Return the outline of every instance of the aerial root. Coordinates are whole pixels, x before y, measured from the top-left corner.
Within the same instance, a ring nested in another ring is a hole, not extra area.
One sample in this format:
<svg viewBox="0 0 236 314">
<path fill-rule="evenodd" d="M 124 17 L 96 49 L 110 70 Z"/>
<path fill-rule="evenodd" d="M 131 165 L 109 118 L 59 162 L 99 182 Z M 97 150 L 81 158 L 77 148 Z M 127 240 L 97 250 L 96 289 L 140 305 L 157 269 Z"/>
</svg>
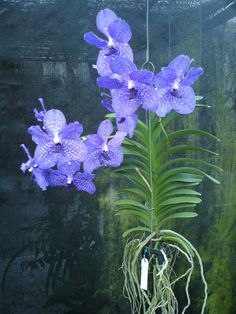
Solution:
<svg viewBox="0 0 236 314">
<path fill-rule="evenodd" d="M 183 238 L 186 245 L 182 245 L 182 241 L 165 242 L 165 231 L 173 232 L 169 230 L 164 230 L 163 235 L 159 238 L 156 237 L 156 233 L 153 233 L 144 239 L 140 238 L 133 239 L 127 242 L 125 246 L 122 268 L 125 277 L 123 293 L 125 297 L 129 300 L 131 307 L 131 313 L 133 314 L 137 313 L 154 314 L 157 309 L 160 309 L 162 314 L 184 314 L 189 307 L 191 303 L 189 292 L 189 286 L 194 267 L 194 254 L 197 256 L 200 267 L 202 280 L 205 286 L 205 296 L 201 314 L 203 314 L 206 305 L 207 289 L 206 281 L 205 281 L 201 259 L 198 253 L 189 241 Z M 160 248 L 160 251 L 163 257 L 163 263 L 160 263 L 158 259 L 152 255 L 149 261 L 149 278 L 148 291 L 141 289 L 140 286 L 141 261 L 143 248 L 150 243 L 153 244 L 154 249 Z M 185 279 L 185 291 L 187 302 L 181 312 L 179 312 L 178 303 L 177 299 L 173 290 L 176 283 L 181 279 Z M 185 258 L 189 265 L 189 268 L 183 273 L 177 276 L 173 270 L 177 254 Z M 170 248 L 172 252 L 171 256 L 168 256 L 165 249 L 166 247 Z M 160 243 L 160 239 L 162 243 L 165 243 L 164 249 Z M 180 234 L 175 233 L 175 237 Z"/>
</svg>

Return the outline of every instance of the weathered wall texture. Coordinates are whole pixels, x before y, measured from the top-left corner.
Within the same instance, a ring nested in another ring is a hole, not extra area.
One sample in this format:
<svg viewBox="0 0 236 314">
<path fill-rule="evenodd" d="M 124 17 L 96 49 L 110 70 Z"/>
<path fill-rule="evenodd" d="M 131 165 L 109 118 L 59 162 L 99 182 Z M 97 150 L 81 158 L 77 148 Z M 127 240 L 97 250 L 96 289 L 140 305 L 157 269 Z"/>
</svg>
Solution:
<svg viewBox="0 0 236 314">
<path fill-rule="evenodd" d="M 19 250 L 19 255 L 8 272 L 5 283 L 5 293 L 0 310 L 2 314 L 55 313 L 92 313 L 127 313 L 127 305 L 122 296 L 122 273 L 118 270 L 121 264 L 123 242 L 121 235 L 125 225 L 119 222 L 112 204 L 117 194 L 117 182 L 110 182 L 110 178 L 102 171 L 98 172 L 97 193 L 92 198 L 76 193 L 55 189 L 43 193 L 27 176 L 20 173 L 19 167 L 26 157 L 18 146 L 23 142 L 33 149 L 30 138 L 26 133 L 28 126 L 34 124 L 33 109 L 36 105 L 38 96 L 44 98 L 48 108 L 56 107 L 64 112 L 69 121 L 78 120 L 84 124 L 85 133 L 93 132 L 106 113 L 100 104 L 99 91 L 96 85 L 96 72 L 91 68 L 96 58 L 96 50 L 83 42 L 82 37 L 84 32 L 95 29 L 95 15 L 100 8 L 108 6 L 129 22 L 133 31 L 132 44 L 137 62 L 140 66 L 145 58 L 145 1 L 107 1 L 77 0 L 23 1 L 4 1 L 0 3 L 0 126 L 1 164 L 0 199 L 1 203 L 0 220 L 0 266 L 1 276 L 9 259 Z M 221 142 L 216 148 L 221 156 L 215 161 L 225 169 L 221 177 L 221 186 L 205 183 L 202 188 L 204 203 L 198 208 L 200 216 L 194 222 L 177 225 L 184 234 L 192 240 L 202 255 L 209 285 L 209 314 L 231 314 L 235 312 L 236 252 L 235 244 L 236 236 L 235 222 L 236 218 L 236 168 L 236 92 L 235 81 L 236 19 L 224 20 L 216 27 L 205 24 L 203 8 L 198 7 L 181 12 L 175 5 L 164 6 L 163 1 L 151 2 L 150 30 L 151 56 L 157 70 L 178 54 L 188 54 L 204 67 L 205 73 L 196 88 L 205 97 L 205 101 L 213 109 L 196 113 L 179 121 L 176 126 L 198 126 L 214 133 L 221 138 Z M 201 299 L 199 281 L 197 276 L 191 290 L 194 299 L 193 304 L 198 307 Z M 61 278 L 67 278 L 66 282 L 61 286 Z M 195 310 L 188 312 L 196 314 Z"/>
</svg>

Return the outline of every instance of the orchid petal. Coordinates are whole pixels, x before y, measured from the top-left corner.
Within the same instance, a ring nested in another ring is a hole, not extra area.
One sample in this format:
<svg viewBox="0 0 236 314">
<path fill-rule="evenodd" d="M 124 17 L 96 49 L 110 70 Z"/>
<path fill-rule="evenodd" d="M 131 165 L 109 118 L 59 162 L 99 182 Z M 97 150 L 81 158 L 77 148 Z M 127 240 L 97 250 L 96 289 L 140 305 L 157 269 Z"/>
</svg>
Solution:
<svg viewBox="0 0 236 314">
<path fill-rule="evenodd" d="M 130 79 L 142 83 L 149 85 L 153 85 L 155 82 L 155 77 L 152 72 L 151 72 L 147 70 L 135 70 L 137 71 L 133 71 L 130 75 Z"/>
<path fill-rule="evenodd" d="M 120 166 L 123 160 L 123 156 L 122 152 L 120 148 L 115 148 L 111 150 L 110 149 L 107 153 L 107 157 L 109 158 L 101 158 L 102 162 L 105 166 L 118 167 Z"/>
<path fill-rule="evenodd" d="M 201 67 L 195 67 L 191 68 L 187 74 L 187 75 L 181 82 L 181 86 L 187 86 L 191 85 L 196 82 L 198 78 L 202 75 L 204 71 L 203 70 Z"/>
<path fill-rule="evenodd" d="M 179 55 L 168 64 L 168 67 L 176 70 L 178 74 L 180 76 L 185 74 L 188 70 L 190 66 L 191 60 L 188 55 Z"/>
<path fill-rule="evenodd" d="M 158 73 L 155 78 L 155 84 L 157 87 L 158 88 L 164 88 L 171 85 L 176 79 L 177 78 L 177 74 L 175 70 L 176 69 L 168 68 L 170 67 L 165 67 L 163 68 L 162 68 L 161 72 Z"/>
<path fill-rule="evenodd" d="M 87 148 L 85 144 L 81 141 L 77 140 L 65 140 L 63 141 L 62 150 L 62 154 L 68 162 L 69 161 L 74 160 L 80 162 L 84 161 L 86 159 L 87 153 Z"/>
<path fill-rule="evenodd" d="M 140 86 L 138 90 L 138 95 L 140 96 L 142 103 L 143 108 L 147 110 L 155 111 L 157 107 L 157 93 L 153 86 L 149 86 L 144 84 L 140 84 Z"/>
<path fill-rule="evenodd" d="M 49 185 L 48 180 L 48 172 L 44 170 L 37 168 L 36 167 L 33 171 L 32 176 L 33 174 L 34 181 L 38 184 L 40 188 L 44 191 L 46 190 L 48 185 Z"/>
<path fill-rule="evenodd" d="M 102 100 L 101 102 L 104 108 L 105 107 L 108 111 L 113 112 L 114 112 L 114 109 L 113 109 L 111 101 L 110 101 L 106 99 Z"/>
<path fill-rule="evenodd" d="M 85 33 L 83 37 L 84 39 L 87 43 L 100 49 L 102 49 L 106 47 L 107 47 L 107 41 L 102 39 L 97 36 L 92 32 L 88 32 L 86 33 Z"/>
<path fill-rule="evenodd" d="M 126 132 L 118 131 L 117 131 L 115 135 L 113 137 L 108 143 L 108 148 L 111 149 L 115 148 L 120 147 L 125 138 L 127 134 Z"/>
<path fill-rule="evenodd" d="M 121 43 L 128 43 L 132 36 L 132 33 L 129 25 L 123 20 L 119 18 L 115 20 L 108 26 L 108 31 L 111 37 L 115 40 Z"/>
<path fill-rule="evenodd" d="M 122 87 L 123 85 L 118 79 L 114 79 L 109 77 L 110 76 L 103 76 L 105 77 L 101 77 L 97 78 L 97 85 L 103 88 L 110 89 L 118 89 Z"/>
<path fill-rule="evenodd" d="M 67 177 L 58 170 L 50 170 L 48 177 L 48 181 L 49 185 L 53 187 L 58 186 L 65 186 L 69 185 L 67 183 Z"/>
<path fill-rule="evenodd" d="M 135 71 L 137 69 L 135 64 L 131 61 L 123 57 L 118 56 L 110 61 L 110 67 L 113 73 L 119 74 L 119 75 L 123 76 L 127 75 L 126 76 L 131 72 Z"/>
<path fill-rule="evenodd" d="M 168 88 L 164 88 L 166 89 L 162 89 L 158 90 L 157 97 L 157 105 L 156 114 L 160 117 L 164 117 L 172 110 L 172 106 L 171 102 L 169 98 L 170 93 L 170 89 Z"/>
<path fill-rule="evenodd" d="M 41 128 L 37 125 L 38 126 L 32 126 L 28 128 L 28 133 L 32 136 L 32 140 L 38 145 L 42 145 L 47 143 L 50 139 L 50 137 L 44 132 L 43 132 Z"/>
<path fill-rule="evenodd" d="M 80 163 L 77 161 L 73 160 L 71 161 L 67 161 L 60 163 L 56 164 L 58 165 L 58 170 L 64 175 L 68 176 L 72 176 L 77 172 L 80 170 Z"/>
<path fill-rule="evenodd" d="M 113 74 L 113 73 L 110 67 L 110 61 L 116 58 L 118 57 L 116 56 L 121 56 L 133 61 L 133 54 L 132 50 L 128 44 L 124 44 L 116 42 L 112 51 L 112 53 L 110 53 L 110 48 L 103 49 L 99 52 L 96 65 L 97 67 L 98 74 L 101 76 L 108 76 Z"/>
<path fill-rule="evenodd" d="M 96 21 L 97 28 L 99 31 L 107 36 L 109 36 L 108 28 L 111 23 L 115 20 L 117 19 L 117 15 L 111 10 L 107 8 L 103 10 L 102 10 L 97 14 Z"/>
<path fill-rule="evenodd" d="M 193 90 L 191 87 L 187 87 L 178 90 L 178 97 L 172 97 L 174 96 L 169 97 L 170 100 L 172 104 L 172 108 L 178 113 L 183 114 L 188 114 L 193 112 L 196 104 L 195 95 Z"/>
<path fill-rule="evenodd" d="M 80 137 L 83 132 L 83 128 L 82 124 L 76 121 L 71 123 L 70 123 L 62 130 L 60 134 L 63 139 L 76 140 L 80 140 Z"/>
<path fill-rule="evenodd" d="M 98 129 L 97 134 L 101 137 L 103 141 L 106 141 L 110 135 L 111 135 L 113 131 L 113 127 L 112 123 L 108 120 L 105 120 L 101 122 Z"/>
<path fill-rule="evenodd" d="M 133 114 L 124 118 L 120 117 L 117 116 L 116 119 L 117 127 L 119 131 L 122 131 L 128 133 L 129 137 L 132 138 L 134 133 L 134 131 L 138 122 L 138 119 L 136 114 Z"/>
<path fill-rule="evenodd" d="M 104 141 L 102 139 L 99 135 L 95 134 L 91 134 L 93 135 L 88 135 L 86 140 L 85 143 L 87 147 L 88 153 L 89 154 L 94 151 L 98 149 L 102 146 Z"/>
<path fill-rule="evenodd" d="M 130 98 L 130 91 L 125 87 L 120 89 L 112 91 L 112 105 L 114 110 L 117 114 L 118 116 L 125 117 L 130 115 L 134 113 L 138 108 L 141 103 L 141 99 L 139 97 L 135 97 L 131 99 Z"/>
<path fill-rule="evenodd" d="M 90 194 L 93 194 L 96 190 L 96 188 L 93 182 L 92 181 L 95 177 L 95 175 L 90 173 L 77 173 L 75 176 L 73 181 L 74 185 L 78 191 L 84 191 Z"/>
<path fill-rule="evenodd" d="M 52 142 L 48 142 L 47 144 L 43 145 L 38 145 L 36 148 L 34 157 L 35 161 L 39 168 L 43 169 L 47 169 L 52 167 L 56 165 L 58 158 L 58 153 L 56 150 L 56 145 Z"/>
<path fill-rule="evenodd" d="M 59 132 L 63 130 L 63 129 L 66 125 L 66 120 L 64 115 L 60 110 L 54 109 L 52 109 L 48 111 L 45 113 L 43 124 L 44 122 L 44 127 L 47 132 L 50 132 L 54 134 L 58 134 Z"/>
<path fill-rule="evenodd" d="M 86 159 L 83 164 L 83 168 L 85 172 L 87 172 L 91 173 L 95 170 L 100 167 L 101 163 L 100 160 L 101 150 L 97 150 L 88 155 Z"/>
</svg>

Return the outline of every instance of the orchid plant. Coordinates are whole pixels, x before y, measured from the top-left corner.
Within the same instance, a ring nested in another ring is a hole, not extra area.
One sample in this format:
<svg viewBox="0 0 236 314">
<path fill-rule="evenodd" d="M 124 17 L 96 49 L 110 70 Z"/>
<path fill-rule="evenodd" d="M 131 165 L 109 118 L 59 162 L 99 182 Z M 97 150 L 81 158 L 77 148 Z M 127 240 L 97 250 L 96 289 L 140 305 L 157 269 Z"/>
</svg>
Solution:
<svg viewBox="0 0 236 314">
<path fill-rule="evenodd" d="M 136 225 L 125 231 L 123 236 L 129 238 L 125 246 L 122 268 L 125 276 L 124 292 L 130 302 L 132 313 L 143 313 L 152 314 L 159 309 L 161 313 L 185 313 L 190 304 L 189 285 L 196 257 L 200 265 L 200 272 L 204 287 L 204 298 L 201 313 L 205 310 L 207 298 L 207 285 L 204 275 L 202 261 L 195 247 L 182 235 L 165 227 L 168 223 L 178 218 L 193 218 L 198 215 L 193 209 L 201 200 L 201 194 L 194 189 L 206 178 L 216 183 L 220 183 L 201 168 L 205 167 L 220 170 L 220 168 L 207 161 L 185 156 L 187 152 L 203 152 L 213 156 L 218 154 L 203 147 L 185 144 L 181 136 L 199 135 L 218 142 L 216 137 L 204 131 L 196 129 L 184 129 L 167 133 L 166 129 L 171 122 L 180 115 L 191 114 L 195 108 L 205 105 L 196 105 L 196 100 L 201 100 L 195 94 L 191 86 L 203 73 L 203 68 L 191 66 L 194 60 L 185 55 L 178 56 L 157 74 L 145 69 L 139 70 L 133 62 L 133 53 L 128 43 L 132 35 L 129 25 L 108 8 L 99 12 L 96 20 L 97 28 L 107 39 L 100 38 L 90 31 L 84 35 L 85 41 L 99 49 L 98 59 L 94 67 L 99 75 L 97 82 L 98 86 L 106 90 L 101 93 L 103 106 L 110 112 L 101 123 L 96 134 L 81 137 L 84 127 L 78 122 L 67 123 L 64 114 L 56 109 L 46 110 L 43 100 L 39 99 L 43 108 L 39 113 L 35 108 L 35 117 L 42 125 L 31 126 L 28 131 L 37 146 L 32 158 L 26 147 L 22 145 L 28 157 L 28 161 L 21 166 L 21 170 L 31 172 L 34 180 L 44 191 L 50 186 L 74 187 L 79 191 L 85 191 L 91 195 L 96 189 L 93 180 L 95 176 L 94 171 L 102 166 L 109 167 L 116 174 L 130 181 L 130 185 L 124 190 L 120 199 L 116 201 L 117 214 L 127 217 L 136 218 Z M 174 287 L 179 280 L 185 280 L 185 290 L 187 302 L 183 309 L 179 309 Z M 148 262 L 149 274 L 149 283 L 147 289 L 140 288 L 140 267 L 142 258 Z M 181 274 L 175 274 L 175 263 L 179 255 L 185 258 L 190 267 Z M 146 112 L 146 120 L 138 120 L 137 111 L 141 106 Z M 179 138 L 183 144 L 175 144 Z M 112 121 L 116 126 L 115 135 Z"/>
</svg>

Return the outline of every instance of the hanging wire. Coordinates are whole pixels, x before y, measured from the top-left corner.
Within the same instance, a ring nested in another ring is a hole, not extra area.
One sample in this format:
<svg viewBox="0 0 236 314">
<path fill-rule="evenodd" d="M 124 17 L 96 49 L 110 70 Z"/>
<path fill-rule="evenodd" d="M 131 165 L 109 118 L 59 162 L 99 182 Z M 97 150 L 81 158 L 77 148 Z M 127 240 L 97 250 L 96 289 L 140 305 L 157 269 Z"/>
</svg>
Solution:
<svg viewBox="0 0 236 314">
<path fill-rule="evenodd" d="M 146 0 L 146 59 L 141 68 L 144 69 L 146 67 L 150 66 L 153 73 L 155 72 L 155 68 L 154 64 L 150 61 L 150 51 L 149 34 L 149 0 Z"/>
</svg>

